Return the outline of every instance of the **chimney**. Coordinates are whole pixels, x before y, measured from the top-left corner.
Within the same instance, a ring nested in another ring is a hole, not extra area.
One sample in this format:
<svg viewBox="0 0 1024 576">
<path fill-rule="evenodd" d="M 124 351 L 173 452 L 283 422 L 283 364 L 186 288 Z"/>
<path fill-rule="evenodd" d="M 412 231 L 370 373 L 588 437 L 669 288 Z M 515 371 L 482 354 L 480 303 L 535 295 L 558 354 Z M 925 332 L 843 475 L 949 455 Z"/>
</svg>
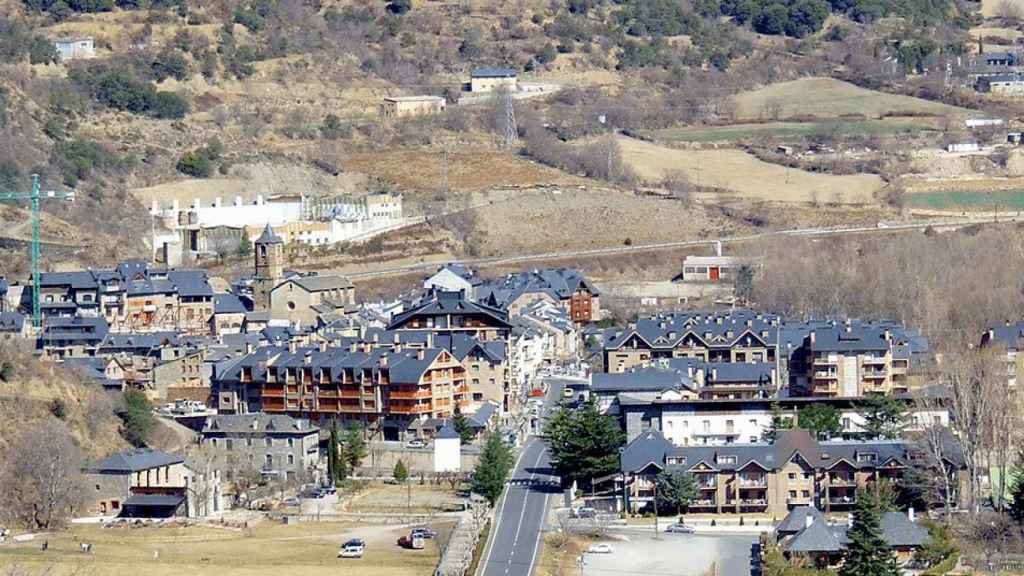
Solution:
<svg viewBox="0 0 1024 576">
<path fill-rule="evenodd" d="M 393 343 L 395 344 L 399 344 L 401 340 L 399 332 L 395 331 L 393 335 Z"/>
<path fill-rule="evenodd" d="M 888 330 L 888 329 L 884 331 L 884 339 L 887 341 L 891 340 L 891 335 L 892 337 L 890 330 Z"/>
<path fill-rule="evenodd" d="M 253 417 L 252 421 L 251 422 L 251 428 L 253 431 L 257 431 L 259 426 L 259 425 L 257 417 Z"/>
<path fill-rule="evenodd" d="M 356 342 L 352 342 L 349 346 L 349 352 L 354 354 L 357 350 L 357 346 L 358 346 Z"/>
<path fill-rule="evenodd" d="M 712 381 L 716 381 L 717 383 L 717 368 L 712 368 L 711 371 L 711 377 Z"/>
<path fill-rule="evenodd" d="M 180 207 L 179 202 L 176 198 L 172 202 L 172 211 L 176 213 L 180 211 Z"/>
<path fill-rule="evenodd" d="M 374 343 L 378 343 L 379 341 L 379 333 L 376 333 L 376 331 L 373 335 L 373 339 L 372 340 Z"/>
<path fill-rule="evenodd" d="M 815 331 L 812 330 L 809 335 L 809 340 L 812 345 L 814 344 L 816 340 L 816 336 Z"/>
<path fill-rule="evenodd" d="M 252 343 L 247 341 L 245 344 L 245 354 L 249 355 L 253 353 L 253 347 Z"/>
<path fill-rule="evenodd" d="M 236 195 L 234 199 L 234 206 L 239 207 L 243 205 L 242 197 Z"/>
<path fill-rule="evenodd" d="M 388 354 L 386 353 L 382 353 L 379 359 L 379 366 L 382 367 L 387 367 L 388 365 Z"/>
<path fill-rule="evenodd" d="M 303 361 L 304 365 L 308 365 L 307 366 L 311 365 L 312 357 L 312 351 L 306 351 L 304 355 Z"/>
<path fill-rule="evenodd" d="M 808 528 L 812 526 L 814 519 L 814 518 L 808 510 L 808 512 L 805 516 L 805 528 Z"/>
<path fill-rule="evenodd" d="M 847 525 L 848 529 L 853 527 L 853 517 L 852 513 L 848 513 L 847 516 Z"/>
<path fill-rule="evenodd" d="M 721 241 L 716 240 L 715 243 L 715 255 L 719 257 L 723 256 L 722 255 L 722 245 Z"/>
<path fill-rule="evenodd" d="M 418 349 L 416 352 L 417 359 L 422 360 L 424 360 L 425 356 L 425 351 L 422 349 Z"/>
<path fill-rule="evenodd" d="M 256 200 L 256 205 L 261 206 L 264 204 L 264 197 L 261 195 L 257 195 Z"/>
<path fill-rule="evenodd" d="M 201 199 L 197 198 L 195 198 L 192 205 L 193 209 L 197 209 L 201 208 Z"/>
<path fill-rule="evenodd" d="M 294 354 L 297 350 L 297 348 L 296 341 L 292 340 L 288 342 L 288 348 L 289 352 Z"/>
<path fill-rule="evenodd" d="M 323 353 L 327 352 L 328 344 L 327 340 L 322 340 L 318 342 L 319 351 Z"/>
<path fill-rule="evenodd" d="M 917 522 L 916 521 L 916 516 L 914 508 L 912 506 L 908 508 L 908 518 L 911 523 Z"/>
<path fill-rule="evenodd" d="M 156 214 L 159 210 L 159 201 L 154 199 L 151 203 L 151 207 L 150 212 L 152 214 Z"/>
<path fill-rule="evenodd" d="M 219 197 L 215 197 L 214 202 L 214 207 L 219 209 L 222 205 L 222 201 L 221 197 L 217 196 Z"/>
</svg>

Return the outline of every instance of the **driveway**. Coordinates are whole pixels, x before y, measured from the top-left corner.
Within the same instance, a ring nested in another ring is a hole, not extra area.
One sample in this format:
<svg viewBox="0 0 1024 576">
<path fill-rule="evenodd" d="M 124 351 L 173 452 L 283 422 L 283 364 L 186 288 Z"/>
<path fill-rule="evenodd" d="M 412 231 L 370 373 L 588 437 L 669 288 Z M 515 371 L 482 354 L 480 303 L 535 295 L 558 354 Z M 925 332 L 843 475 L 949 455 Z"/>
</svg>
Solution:
<svg viewBox="0 0 1024 576">
<path fill-rule="evenodd" d="M 618 541 L 611 538 L 604 540 L 612 544 L 614 552 L 610 554 L 586 554 L 583 574 L 599 576 L 634 576 L 638 574 L 646 574 L 662 576 L 702 576 L 716 562 L 718 566 L 717 574 L 724 576 L 746 576 L 751 574 L 752 547 L 757 543 L 757 537 L 744 535 L 724 535 L 662 534 L 657 540 L 651 535 L 639 535 L 631 533 L 628 541 Z"/>
</svg>

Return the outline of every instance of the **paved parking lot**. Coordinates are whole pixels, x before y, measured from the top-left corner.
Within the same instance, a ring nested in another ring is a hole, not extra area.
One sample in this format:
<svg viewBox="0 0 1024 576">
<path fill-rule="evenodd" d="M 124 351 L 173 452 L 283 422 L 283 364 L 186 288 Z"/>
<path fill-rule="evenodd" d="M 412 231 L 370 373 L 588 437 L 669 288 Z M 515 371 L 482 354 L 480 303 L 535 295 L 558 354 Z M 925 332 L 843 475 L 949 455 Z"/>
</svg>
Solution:
<svg viewBox="0 0 1024 576">
<path fill-rule="evenodd" d="M 639 576 L 643 574 L 654 576 L 703 576 L 716 562 L 720 576 L 746 576 L 751 574 L 751 547 L 758 542 L 754 535 L 717 535 L 663 534 L 656 540 L 650 535 L 630 533 L 628 543 L 610 538 L 606 540 L 615 548 L 612 554 L 587 554 L 583 574 L 598 576 Z"/>
</svg>

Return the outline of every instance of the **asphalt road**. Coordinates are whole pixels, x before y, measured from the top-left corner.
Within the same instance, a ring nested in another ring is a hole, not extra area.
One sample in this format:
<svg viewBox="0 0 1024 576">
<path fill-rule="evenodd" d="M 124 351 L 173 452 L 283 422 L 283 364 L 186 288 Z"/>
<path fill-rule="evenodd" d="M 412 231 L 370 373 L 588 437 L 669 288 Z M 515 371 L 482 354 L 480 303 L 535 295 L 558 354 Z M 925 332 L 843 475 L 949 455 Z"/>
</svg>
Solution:
<svg viewBox="0 0 1024 576">
<path fill-rule="evenodd" d="M 477 574 L 483 576 L 529 576 L 539 553 L 543 527 L 548 511 L 549 498 L 560 494 L 559 478 L 551 473 L 546 446 L 541 439 L 535 436 L 529 436 L 525 443 L 508 486 L 495 523 L 493 536 Z M 552 385 L 546 399 L 546 409 L 553 405 L 561 391 L 561 386 Z"/>
</svg>

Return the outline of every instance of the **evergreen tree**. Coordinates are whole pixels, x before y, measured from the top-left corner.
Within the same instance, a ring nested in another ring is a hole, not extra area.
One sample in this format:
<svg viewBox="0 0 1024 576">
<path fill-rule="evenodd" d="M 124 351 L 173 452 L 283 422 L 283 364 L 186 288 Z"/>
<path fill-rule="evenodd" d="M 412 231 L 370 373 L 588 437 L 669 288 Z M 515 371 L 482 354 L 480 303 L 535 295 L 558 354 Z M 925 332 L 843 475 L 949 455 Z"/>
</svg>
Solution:
<svg viewBox="0 0 1024 576">
<path fill-rule="evenodd" d="M 867 435 L 873 438 L 897 439 L 906 425 L 907 413 L 906 407 L 902 402 L 890 397 L 880 396 L 878 397 L 869 397 L 860 403 L 859 411 L 865 422 L 864 429 Z"/>
<path fill-rule="evenodd" d="M 362 435 L 361 430 L 355 427 L 350 427 L 345 433 L 342 439 L 343 446 L 341 458 L 347 471 L 351 473 L 360 466 L 368 451 L 366 442 Z"/>
<path fill-rule="evenodd" d="M 1018 471 L 1014 476 L 1010 490 L 1011 500 L 1009 508 L 1010 515 L 1020 524 L 1024 524 L 1024 472 Z"/>
<path fill-rule="evenodd" d="M 838 434 L 842 429 L 839 412 L 835 407 L 822 404 L 813 404 L 801 408 L 798 412 L 797 419 L 799 427 L 808 430 L 812 436 L 820 440 L 828 439 Z"/>
<path fill-rule="evenodd" d="M 692 500 L 696 499 L 698 492 L 698 487 L 692 475 L 682 470 L 664 470 L 656 476 L 657 502 L 659 512 L 666 512 L 674 510 L 676 514 L 681 514 L 687 509 Z"/>
<path fill-rule="evenodd" d="M 393 476 L 396 481 L 400 483 L 404 483 L 408 478 L 409 474 L 407 469 L 405 465 L 400 458 L 396 463 L 393 470 Z"/>
<path fill-rule="evenodd" d="M 845 561 L 838 576 L 899 576 L 902 570 L 897 566 L 895 556 L 882 537 L 879 512 L 868 499 L 859 499 L 853 514 L 853 525 L 848 532 L 849 542 Z"/>
<path fill-rule="evenodd" d="M 763 440 L 767 442 L 774 442 L 779 431 L 791 429 L 793 426 L 792 418 L 784 415 L 780 406 L 777 402 L 771 404 L 772 419 L 770 428 L 763 433 Z"/>
<path fill-rule="evenodd" d="M 593 478 L 615 473 L 619 468 L 619 448 L 625 443 L 625 436 L 613 416 L 601 414 L 593 401 L 589 401 L 578 409 L 573 410 L 563 407 L 557 410 L 546 424 L 543 437 L 549 448 L 552 465 L 566 483 L 577 481 L 589 486 Z"/>
<path fill-rule="evenodd" d="M 151 402 L 143 391 L 136 390 L 126 390 L 123 395 L 123 403 L 116 413 L 122 421 L 121 435 L 135 447 L 141 447 L 146 445 L 156 423 Z"/>
<path fill-rule="evenodd" d="M 328 470 L 328 476 L 332 484 L 337 485 L 343 477 L 338 469 L 339 461 L 339 450 L 337 428 L 336 421 L 332 426 L 330 433 L 327 458 Z"/>
<path fill-rule="evenodd" d="M 459 433 L 461 442 L 464 445 L 471 443 L 475 435 L 470 425 L 468 420 L 462 413 L 460 407 L 456 403 L 452 423 L 456 431 Z"/>
<path fill-rule="evenodd" d="M 486 438 L 482 452 L 473 473 L 473 490 L 486 498 L 492 505 L 496 502 L 502 492 L 506 480 L 514 465 L 514 457 L 511 449 L 498 433 L 491 433 Z"/>
</svg>

